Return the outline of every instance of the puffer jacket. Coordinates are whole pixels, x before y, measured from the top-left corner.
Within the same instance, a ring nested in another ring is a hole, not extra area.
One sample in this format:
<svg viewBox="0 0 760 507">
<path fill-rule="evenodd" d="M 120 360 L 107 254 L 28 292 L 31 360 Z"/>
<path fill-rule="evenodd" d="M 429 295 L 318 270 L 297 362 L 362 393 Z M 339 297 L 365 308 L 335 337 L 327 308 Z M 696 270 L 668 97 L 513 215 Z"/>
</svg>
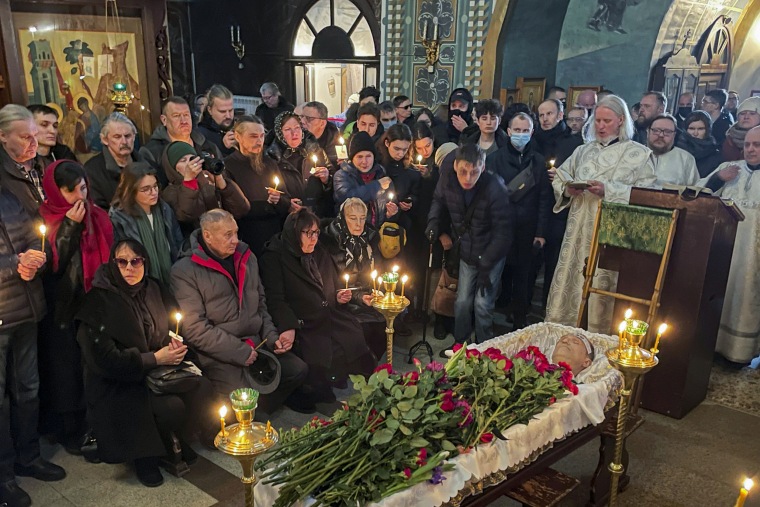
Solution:
<svg viewBox="0 0 760 507">
<path fill-rule="evenodd" d="M 515 216 L 513 207 L 510 202 L 508 192 L 500 178 L 487 172 L 483 172 L 475 185 L 474 210 L 469 230 L 459 237 L 460 243 L 460 258 L 468 264 L 477 267 L 480 273 L 488 273 L 510 250 L 514 233 Z M 438 186 L 436 187 L 426 230 L 432 232 L 434 237 L 438 237 L 441 230 L 441 222 L 446 212 L 450 215 L 452 231 L 462 230 L 467 210 L 464 192 L 458 181 L 455 171 L 442 171 Z"/>
<path fill-rule="evenodd" d="M 197 352 L 201 368 L 216 362 L 243 368 L 252 348 L 245 340 L 250 339 L 257 344 L 265 339 L 272 350 L 279 336 L 268 311 L 257 259 L 245 243 L 240 242 L 234 254 L 234 264 L 237 276 L 236 282 L 219 262 L 208 255 L 200 241 L 200 229 L 191 234 L 189 247 L 181 252 L 181 258 L 173 265 L 171 273 L 171 289 L 185 316 L 181 323 L 186 343 Z M 239 373 L 231 373 L 227 383 L 234 383 L 239 377 Z"/>
<path fill-rule="evenodd" d="M 4 186 L 0 186 L 0 332 L 17 325 L 30 322 L 38 322 L 46 314 L 46 306 L 41 279 L 39 276 L 28 282 L 22 280 L 17 270 L 19 261 L 18 254 L 28 250 L 41 248 L 41 239 L 35 228 L 35 224 L 20 202 L 11 191 Z"/>
<path fill-rule="evenodd" d="M 189 236 L 199 225 L 199 219 L 202 214 L 212 209 L 221 208 L 231 213 L 235 219 L 240 219 L 250 211 L 250 204 L 238 185 L 230 179 L 225 170 L 222 174 L 227 184 L 224 189 L 219 189 L 212 174 L 205 170 L 201 171 L 193 181 L 185 183 L 183 176 L 172 167 L 165 149 L 162 158 L 162 164 L 169 183 L 162 191 L 161 196 L 172 208 L 183 232 L 184 236 Z"/>
<path fill-rule="evenodd" d="M 333 179 L 334 191 L 334 200 L 336 204 L 336 213 L 342 203 L 349 198 L 354 197 L 361 199 L 368 206 L 367 222 L 378 230 L 385 221 L 395 222 L 398 217 L 398 213 L 392 217 L 386 217 L 386 205 L 389 201 L 388 194 L 396 192 L 392 182 L 387 190 L 383 190 L 378 180 L 386 176 L 384 168 L 376 163 L 371 170 L 375 172 L 373 181 L 366 183 L 362 180 L 359 170 L 351 163 L 345 163 L 339 171 L 337 171 Z"/>
</svg>

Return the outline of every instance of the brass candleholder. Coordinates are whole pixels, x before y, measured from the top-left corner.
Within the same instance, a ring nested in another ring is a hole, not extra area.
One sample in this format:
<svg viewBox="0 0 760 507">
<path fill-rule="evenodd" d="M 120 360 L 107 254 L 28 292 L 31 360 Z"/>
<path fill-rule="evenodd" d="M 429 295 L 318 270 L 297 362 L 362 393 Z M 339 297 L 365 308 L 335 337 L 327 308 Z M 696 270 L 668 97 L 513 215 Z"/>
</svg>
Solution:
<svg viewBox="0 0 760 507">
<path fill-rule="evenodd" d="M 110 99 L 114 106 L 114 111 L 119 112 L 126 115 L 127 107 L 132 103 L 132 99 L 128 93 L 125 84 L 118 82 L 113 84 L 113 88 L 110 94 Z"/>
<path fill-rule="evenodd" d="M 241 479 L 245 489 L 245 507 L 254 507 L 253 490 L 257 481 L 253 471 L 255 461 L 258 456 L 270 450 L 279 441 L 279 436 L 268 421 L 266 425 L 253 421 L 259 393 L 251 388 L 240 388 L 230 394 L 231 403 L 238 423 L 223 429 L 216 437 L 214 443 L 217 448 L 224 453 L 232 456 L 240 462 L 243 472 Z"/>
<path fill-rule="evenodd" d="M 611 487 L 609 505 L 611 507 L 617 505 L 617 496 L 619 480 L 624 471 L 624 467 L 622 463 L 623 445 L 630 398 L 635 384 L 638 379 L 658 364 L 658 359 L 654 353 L 639 347 L 649 328 L 646 322 L 629 319 L 625 330 L 622 334 L 619 346 L 608 350 L 606 355 L 611 365 L 623 374 L 623 385 L 620 395 L 614 456 L 614 460 L 608 467 L 611 473 Z"/>
<path fill-rule="evenodd" d="M 398 273 L 387 273 L 382 276 L 382 283 L 386 293 L 382 296 L 377 294 L 373 297 L 372 306 L 383 315 L 386 321 L 387 355 L 387 363 L 392 366 L 393 354 L 393 340 L 394 332 L 393 325 L 396 317 L 406 309 L 410 304 L 409 299 L 403 296 L 403 289 L 401 297 L 395 294 L 398 281 Z"/>
</svg>

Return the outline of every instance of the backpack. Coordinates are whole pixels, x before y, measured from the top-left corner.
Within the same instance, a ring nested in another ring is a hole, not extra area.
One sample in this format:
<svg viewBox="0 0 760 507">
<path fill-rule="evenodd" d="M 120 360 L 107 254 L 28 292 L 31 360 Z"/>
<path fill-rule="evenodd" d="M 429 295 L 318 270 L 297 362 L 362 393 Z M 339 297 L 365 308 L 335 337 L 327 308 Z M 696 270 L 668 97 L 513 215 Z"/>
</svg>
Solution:
<svg viewBox="0 0 760 507">
<path fill-rule="evenodd" d="M 379 229 L 379 248 L 382 255 L 385 259 L 391 259 L 396 257 L 401 251 L 406 242 L 406 236 L 404 228 L 398 224 L 390 222 L 384 222 Z"/>
</svg>

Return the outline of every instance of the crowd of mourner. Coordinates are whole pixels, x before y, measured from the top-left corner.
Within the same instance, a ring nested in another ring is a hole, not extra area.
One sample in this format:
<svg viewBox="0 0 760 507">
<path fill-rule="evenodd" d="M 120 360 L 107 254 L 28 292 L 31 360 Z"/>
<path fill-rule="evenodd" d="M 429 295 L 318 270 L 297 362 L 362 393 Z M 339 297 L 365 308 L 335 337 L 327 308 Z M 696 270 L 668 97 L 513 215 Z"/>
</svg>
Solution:
<svg viewBox="0 0 760 507">
<path fill-rule="evenodd" d="M 161 485 L 160 460 L 196 462 L 197 456 L 187 442 L 196 439 L 210 447 L 219 425 L 215 410 L 236 387 L 253 387 L 261 391 L 256 417 L 265 420 L 283 405 L 302 413 L 331 413 L 337 403 L 334 388 L 344 388 L 349 374 L 370 375 L 385 352 L 385 318 L 373 308 L 373 271 L 386 272 L 395 264 L 411 276 L 405 293 L 413 304 L 396 322 L 396 333 L 406 335 L 431 305 L 424 299 L 431 250 L 433 268 L 442 272 L 430 285 L 452 289 L 449 304 L 436 304 L 434 335 L 442 339 L 452 333 L 455 343 L 492 339 L 494 307 L 505 308 L 515 330 L 527 325 L 537 277 L 543 271 L 542 301 L 547 320 L 574 326 L 583 283 L 582 265 L 588 253 L 596 207 L 601 199 L 627 203 L 632 186 L 697 185 L 716 189 L 738 177 L 738 166 L 723 162 L 744 160 L 753 171 L 760 161 L 760 97 L 740 101 L 735 93 L 717 89 L 707 93 L 698 108 L 691 93 L 680 96 L 676 115 L 667 114 L 666 98 L 659 92 L 646 92 L 632 109 L 616 94 L 585 91 L 570 105 L 562 88 L 554 87 L 533 113 L 523 103 L 505 107 L 495 99 L 476 100 L 461 87 L 435 112 L 425 108 L 415 111 L 406 95 L 381 102 L 381 91 L 367 86 L 335 123 L 321 102 L 290 105 L 274 83 L 265 83 L 256 115 L 235 114 L 232 92 L 216 84 L 192 103 L 175 96 L 163 103 L 161 124 L 143 144 L 131 119 L 116 111 L 101 120 L 102 151 L 81 164 L 58 137 L 58 113 L 46 105 L 7 105 L 0 110 L 0 384 L 5 394 L 0 421 L 0 500 L 14 506 L 32 503 L 14 479 L 25 475 L 48 481 L 62 480 L 66 471 L 40 457 L 39 435 L 52 435 L 68 452 L 106 463 L 133 462 L 138 479 L 147 486 Z M 197 370 L 182 387 L 164 391 L 160 375 L 180 369 Z M 606 333 L 610 328 L 603 315 L 589 323 Z M 566 184 L 583 180 L 585 189 Z"/>
</svg>

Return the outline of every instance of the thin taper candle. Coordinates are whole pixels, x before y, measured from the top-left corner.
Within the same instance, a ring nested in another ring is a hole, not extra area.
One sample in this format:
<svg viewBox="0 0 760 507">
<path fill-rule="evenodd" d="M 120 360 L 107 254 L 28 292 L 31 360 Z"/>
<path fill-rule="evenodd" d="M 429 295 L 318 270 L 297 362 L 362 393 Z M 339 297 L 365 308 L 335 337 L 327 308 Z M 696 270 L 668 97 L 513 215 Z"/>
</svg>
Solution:
<svg viewBox="0 0 760 507">
<path fill-rule="evenodd" d="M 403 298 L 404 296 L 405 284 L 408 280 L 408 276 L 406 275 L 404 275 L 401 279 L 402 284 L 401 287 L 401 297 Z"/>
<path fill-rule="evenodd" d="M 183 317 L 181 313 L 177 312 L 174 315 L 174 317 L 176 321 L 176 327 L 175 334 L 178 335 L 179 335 L 179 328 L 180 322 L 182 318 Z"/>
<path fill-rule="evenodd" d="M 221 435 L 224 439 L 225 435 L 225 418 L 227 413 L 227 409 L 226 405 L 223 405 L 219 410 L 220 419 L 221 431 Z"/>
<path fill-rule="evenodd" d="M 374 295 L 374 294 L 377 289 L 377 271 L 375 270 L 374 269 L 371 273 L 372 280 L 373 284 L 373 297 Z"/>
<path fill-rule="evenodd" d="M 624 333 L 626 329 L 627 325 L 625 321 L 621 321 L 621 322 L 618 329 L 619 329 L 619 342 L 618 349 L 622 351 L 624 339 Z"/>
<path fill-rule="evenodd" d="M 45 250 L 45 243 L 46 229 L 47 231 L 45 224 L 43 224 L 39 226 L 39 230 L 41 234 L 42 238 L 41 245 L 41 251 L 44 252 Z"/>
<path fill-rule="evenodd" d="M 344 274 L 345 285 L 345 289 L 349 289 L 349 274 Z"/>
</svg>

